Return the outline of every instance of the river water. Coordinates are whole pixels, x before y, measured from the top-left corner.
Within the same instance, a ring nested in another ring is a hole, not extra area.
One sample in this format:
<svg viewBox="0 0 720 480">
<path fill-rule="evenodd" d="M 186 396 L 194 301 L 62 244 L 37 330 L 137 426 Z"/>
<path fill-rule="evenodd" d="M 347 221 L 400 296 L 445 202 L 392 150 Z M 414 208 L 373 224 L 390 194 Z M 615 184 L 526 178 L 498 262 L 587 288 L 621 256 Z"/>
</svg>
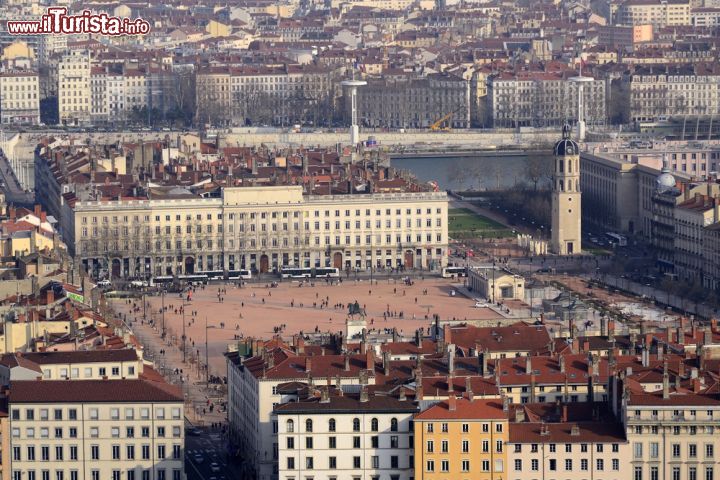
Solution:
<svg viewBox="0 0 720 480">
<path fill-rule="evenodd" d="M 411 171 L 421 182 L 436 181 L 442 190 L 487 190 L 508 188 L 527 180 L 528 156 L 524 153 L 509 155 L 497 155 L 487 154 L 471 156 L 427 157 L 415 157 L 393 158 L 390 163 L 394 168 Z M 551 155 L 539 155 L 543 162 L 547 162 L 547 167 L 551 165 Z"/>
</svg>

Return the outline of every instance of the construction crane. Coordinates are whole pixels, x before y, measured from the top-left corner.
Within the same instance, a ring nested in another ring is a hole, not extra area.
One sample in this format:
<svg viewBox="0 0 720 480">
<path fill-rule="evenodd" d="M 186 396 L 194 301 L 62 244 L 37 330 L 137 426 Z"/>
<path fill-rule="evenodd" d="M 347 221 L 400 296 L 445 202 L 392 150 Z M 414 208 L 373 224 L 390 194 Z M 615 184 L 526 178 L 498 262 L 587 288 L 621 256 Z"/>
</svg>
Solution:
<svg viewBox="0 0 720 480">
<path fill-rule="evenodd" d="M 465 106 L 460 106 L 460 107 L 451 112 L 446 114 L 434 123 L 430 125 L 429 129 L 432 131 L 447 131 L 451 130 L 451 126 L 450 119 L 457 113 L 464 110 Z"/>
<path fill-rule="evenodd" d="M 442 126 L 445 122 L 449 120 L 453 116 L 455 112 L 450 112 L 442 117 L 431 125 L 430 125 L 429 129 L 432 131 L 448 131 L 451 129 L 450 125 Z"/>
</svg>

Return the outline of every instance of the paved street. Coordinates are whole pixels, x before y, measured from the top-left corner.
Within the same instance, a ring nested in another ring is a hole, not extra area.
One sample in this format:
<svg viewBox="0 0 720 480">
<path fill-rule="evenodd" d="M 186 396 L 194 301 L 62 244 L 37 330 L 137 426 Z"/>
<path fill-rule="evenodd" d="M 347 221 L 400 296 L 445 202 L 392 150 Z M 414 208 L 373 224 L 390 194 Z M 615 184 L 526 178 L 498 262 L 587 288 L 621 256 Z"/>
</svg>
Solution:
<svg viewBox="0 0 720 480">
<path fill-rule="evenodd" d="M 20 186 L 10 166 L 9 162 L 4 153 L 0 154 L 0 178 L 4 185 L 1 189 L 5 195 L 7 203 L 25 207 L 32 208 L 34 200 L 34 193 L 26 193 Z"/>
<path fill-rule="evenodd" d="M 194 431 L 186 430 L 185 452 L 186 456 L 186 473 L 189 480 L 216 480 L 239 479 L 239 473 L 234 464 L 228 462 L 228 454 L 222 433 L 218 429 L 200 428 Z"/>
<path fill-rule="evenodd" d="M 146 323 L 135 322 L 132 326 L 133 332 L 143 344 L 145 357 L 155 363 L 155 367 L 170 383 L 182 385 L 186 403 L 185 413 L 186 423 L 186 434 L 185 455 L 187 476 L 191 480 L 221 480 L 241 478 L 238 465 L 232 462 L 227 450 L 227 444 L 223 431 L 227 423 L 225 413 L 217 407 L 226 400 L 226 396 L 213 390 L 214 385 L 210 385 L 210 390 L 205 389 L 204 372 L 198 372 L 197 368 L 189 363 L 183 364 L 181 350 L 169 342 L 163 342 L 157 330 Z M 213 413 L 209 411 L 208 400 L 214 404 Z"/>
</svg>

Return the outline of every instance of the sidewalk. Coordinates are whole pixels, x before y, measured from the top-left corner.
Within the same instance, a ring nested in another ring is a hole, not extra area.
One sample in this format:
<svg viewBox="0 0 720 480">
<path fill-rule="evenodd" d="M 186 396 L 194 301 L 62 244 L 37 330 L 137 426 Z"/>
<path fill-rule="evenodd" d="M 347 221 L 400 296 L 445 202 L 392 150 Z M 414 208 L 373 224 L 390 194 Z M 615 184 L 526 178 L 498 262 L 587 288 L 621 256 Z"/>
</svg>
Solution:
<svg viewBox="0 0 720 480">
<path fill-rule="evenodd" d="M 183 393 L 185 397 L 185 418 L 195 426 L 208 426 L 215 422 L 226 423 L 226 412 L 219 412 L 221 402 L 227 402 L 227 395 L 213 390 L 216 385 L 210 384 L 210 390 L 206 390 L 204 370 L 199 372 L 197 364 L 192 364 L 188 361 L 183 363 L 182 358 L 181 339 L 176 346 L 167 338 L 164 342 L 160 336 L 160 329 L 138 321 L 132 324 L 131 328 L 138 339 L 145 347 L 144 354 L 146 359 L 154 362 L 154 368 L 165 377 L 168 382 L 177 385 L 182 385 Z M 209 409 L 208 400 L 214 404 L 213 413 Z M 182 374 L 175 374 L 175 369 L 182 370 Z M 165 351 L 164 356 L 159 353 L 161 348 Z M 206 413 L 202 413 L 203 407 Z"/>
</svg>

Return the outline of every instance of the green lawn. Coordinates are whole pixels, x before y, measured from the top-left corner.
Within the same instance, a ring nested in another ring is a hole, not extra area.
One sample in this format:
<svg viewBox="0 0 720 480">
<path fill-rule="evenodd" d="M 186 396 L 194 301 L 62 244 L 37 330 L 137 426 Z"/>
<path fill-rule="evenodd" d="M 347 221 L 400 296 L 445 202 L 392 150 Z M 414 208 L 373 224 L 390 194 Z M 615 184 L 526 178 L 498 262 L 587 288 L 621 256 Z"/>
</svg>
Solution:
<svg viewBox="0 0 720 480">
<path fill-rule="evenodd" d="M 451 208 L 448 213 L 449 219 L 449 232 L 451 236 L 455 238 L 484 237 L 506 237 L 513 236 L 512 231 L 503 225 L 486 217 L 479 215 L 468 209 L 462 208 Z"/>
<path fill-rule="evenodd" d="M 601 248 L 592 247 L 590 248 L 583 248 L 583 252 L 588 253 L 594 255 L 598 255 L 600 256 L 612 254 L 612 252 Z"/>
</svg>

